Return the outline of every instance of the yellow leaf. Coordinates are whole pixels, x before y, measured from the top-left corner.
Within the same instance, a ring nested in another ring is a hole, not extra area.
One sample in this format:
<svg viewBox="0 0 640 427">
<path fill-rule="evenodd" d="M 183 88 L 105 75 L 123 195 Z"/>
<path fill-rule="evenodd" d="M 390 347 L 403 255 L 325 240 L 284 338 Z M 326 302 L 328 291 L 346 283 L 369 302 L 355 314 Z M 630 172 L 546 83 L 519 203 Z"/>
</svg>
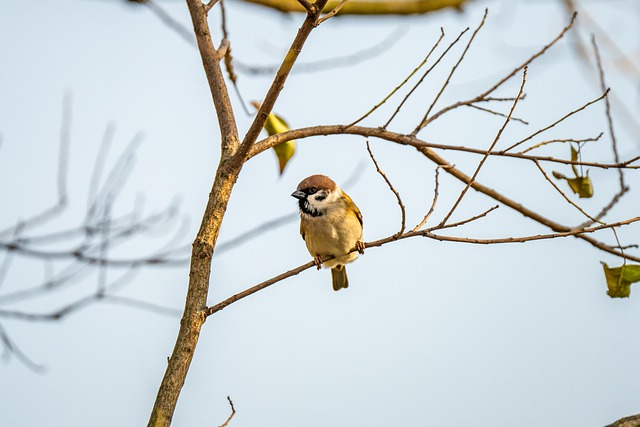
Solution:
<svg viewBox="0 0 640 427">
<path fill-rule="evenodd" d="M 279 144 L 273 147 L 273 148 L 278 160 L 280 172 L 281 176 L 290 159 L 292 158 L 295 153 L 296 147 L 296 140 L 291 140 Z M 265 122 L 264 127 L 267 132 L 270 136 L 285 132 L 290 129 L 287 123 L 283 118 L 272 112 L 268 116 Z M 260 106 L 260 103 L 252 100 L 252 105 L 258 110 Z"/>
</svg>

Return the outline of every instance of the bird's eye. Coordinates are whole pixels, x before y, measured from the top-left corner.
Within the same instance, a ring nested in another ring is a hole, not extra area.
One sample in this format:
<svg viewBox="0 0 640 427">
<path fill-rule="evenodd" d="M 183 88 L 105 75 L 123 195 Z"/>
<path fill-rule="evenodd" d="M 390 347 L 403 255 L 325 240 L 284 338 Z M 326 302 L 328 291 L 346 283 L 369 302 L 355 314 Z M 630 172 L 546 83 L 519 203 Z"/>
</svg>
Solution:
<svg viewBox="0 0 640 427">
<path fill-rule="evenodd" d="M 308 189 L 308 193 L 310 194 L 313 194 L 317 192 L 317 188 L 316 187 L 312 187 Z"/>
</svg>

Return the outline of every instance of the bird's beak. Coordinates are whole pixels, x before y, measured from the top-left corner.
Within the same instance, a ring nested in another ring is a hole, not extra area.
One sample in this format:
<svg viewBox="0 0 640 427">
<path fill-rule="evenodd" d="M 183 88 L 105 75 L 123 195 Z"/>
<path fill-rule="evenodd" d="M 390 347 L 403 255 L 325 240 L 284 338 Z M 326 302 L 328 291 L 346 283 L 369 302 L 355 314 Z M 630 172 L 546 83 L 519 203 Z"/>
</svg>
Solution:
<svg viewBox="0 0 640 427">
<path fill-rule="evenodd" d="M 302 191 L 300 190 L 296 190 L 290 195 L 293 197 L 302 200 L 306 198 L 306 194 Z"/>
</svg>

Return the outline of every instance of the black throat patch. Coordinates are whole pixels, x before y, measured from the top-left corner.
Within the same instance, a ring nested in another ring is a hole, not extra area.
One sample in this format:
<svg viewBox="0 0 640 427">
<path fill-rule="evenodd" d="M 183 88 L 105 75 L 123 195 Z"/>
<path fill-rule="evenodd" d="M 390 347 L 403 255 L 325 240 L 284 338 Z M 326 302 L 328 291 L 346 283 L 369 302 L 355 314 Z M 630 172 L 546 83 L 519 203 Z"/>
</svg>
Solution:
<svg viewBox="0 0 640 427">
<path fill-rule="evenodd" d="M 301 212 L 311 216 L 314 217 L 318 217 L 322 216 L 325 212 L 312 208 L 307 199 L 300 199 L 299 202 L 299 207 Z"/>
</svg>

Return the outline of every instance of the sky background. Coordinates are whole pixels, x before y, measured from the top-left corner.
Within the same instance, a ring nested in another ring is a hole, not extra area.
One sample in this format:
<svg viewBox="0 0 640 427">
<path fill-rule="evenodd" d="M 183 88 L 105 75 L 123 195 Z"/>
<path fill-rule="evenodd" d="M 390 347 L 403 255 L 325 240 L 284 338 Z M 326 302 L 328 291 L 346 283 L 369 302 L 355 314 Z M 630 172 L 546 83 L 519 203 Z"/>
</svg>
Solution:
<svg viewBox="0 0 640 427">
<path fill-rule="evenodd" d="M 174 426 L 222 424 L 229 414 L 228 395 L 238 410 L 230 426 L 602 426 L 640 411 L 640 301 L 635 288 L 627 300 L 609 299 L 600 261 L 619 266 L 621 261 L 573 238 L 509 245 L 479 246 L 414 238 L 371 250 L 349 267 L 350 289 L 336 293 L 331 288 L 329 271 L 308 270 L 223 310 L 207 320 L 174 416 Z M 65 93 L 72 95 L 68 180 L 69 205 L 64 214 L 32 232 L 47 233 L 77 225 L 84 218 L 93 170 L 106 128 L 116 129 L 104 164 L 110 168 L 136 135 L 143 139 L 135 153 L 135 166 L 114 205 L 114 213 L 129 213 L 142 197 L 146 213 L 160 211 L 177 199 L 181 213 L 162 230 L 147 233 L 111 253 L 114 258 L 137 257 L 154 252 L 178 233 L 181 238 L 173 246 L 189 245 L 195 236 L 218 161 L 220 134 L 198 51 L 163 23 L 148 8 L 107 0 L 63 0 L 55 2 L 0 2 L 0 229 L 55 203 L 59 138 Z M 175 266 L 143 269 L 117 294 L 171 309 L 165 315 L 110 302 L 95 304 L 55 322 L 30 322 L 0 317 L 0 323 L 20 350 L 46 369 L 39 375 L 9 354 L 0 365 L 0 426 L 137 426 L 146 424 L 176 336 L 189 277 L 186 263 Z M 422 17 L 340 18 L 330 20 L 314 31 L 298 60 L 314 73 L 297 72 L 288 80 L 275 108 L 294 127 L 351 122 L 385 97 L 421 61 L 444 28 L 446 35 L 440 51 L 466 27 L 476 28 L 487 6 L 489 17 L 438 106 L 481 93 L 554 37 L 569 20 L 560 1 L 473 1 L 460 13 L 448 10 Z M 303 177 L 322 172 L 341 184 L 360 171 L 347 190 L 364 214 L 366 241 L 391 235 L 399 229 L 399 206 L 368 158 L 363 137 L 331 136 L 300 141 L 297 154 L 280 178 L 274 154 L 268 152 L 247 162 L 235 187 L 219 240 L 220 244 L 262 223 L 297 211 L 290 194 Z M 502 149 L 602 94 L 593 70 L 581 64 L 568 38 L 529 67 L 525 98 L 514 114 L 531 124 L 510 123 L 500 142 Z M 295 221 L 214 256 L 210 305 L 310 259 Z M 304 17 L 284 15 L 228 0 L 228 23 L 234 56 L 245 65 L 272 65 L 281 60 Z M 566 225 L 580 224 L 585 219 L 556 194 L 531 163 L 490 158 L 477 180 Z M 432 204 L 434 166 L 412 149 L 373 139 L 370 144 L 381 166 L 404 198 L 409 226 L 418 223 Z M 95 270 L 61 291 L 25 301 L 7 302 L 1 296 L 41 284 L 47 271 L 60 272 L 66 263 L 15 258 L 0 288 L 0 309 L 45 314 L 95 291 L 100 276 Z M 621 158 L 632 158 L 640 151 L 638 126 L 623 113 L 638 118 L 638 77 L 619 71 L 614 54 L 602 44 L 607 79 L 615 97 L 613 108 Z M 419 134 L 428 142 L 488 148 L 504 120 L 469 108 L 444 116 Z M 591 18 L 638 64 L 640 4 L 630 1 L 583 1 Z M 480 238 L 519 236 L 549 231 L 502 206 L 485 218 L 449 233 Z M 461 51 L 462 44 L 433 73 L 390 129 L 411 132 Z M 602 103 L 546 133 L 545 138 L 589 138 L 607 130 Z M 593 169 L 596 196 L 580 203 L 591 213 L 598 212 L 617 190 L 617 173 Z M 627 172 L 632 189 L 606 219 L 612 222 L 638 216 L 638 172 Z M 441 172 L 438 205 L 430 224 L 436 224 L 447 213 L 463 186 Z M 246 101 L 262 99 L 272 78 L 240 73 L 239 87 Z M 467 219 L 495 205 L 494 201 L 470 191 L 451 220 Z M 584 149 L 588 160 L 613 162 L 607 135 Z M 191 20 L 182 1 L 164 1 L 159 5 L 188 29 Z M 440 154 L 469 174 L 480 157 L 445 151 Z M 345 67 L 337 59 L 377 46 L 377 55 Z M 363 124 L 379 127 L 402 98 L 397 97 Z M 619 235 L 623 245 L 640 242 L 640 226 L 622 228 Z M 241 134 L 251 121 L 231 93 Z M 518 76 L 495 95 L 516 96 L 521 81 Z M 549 147 L 539 153 L 568 157 L 568 146 Z M 321 71 L 309 63 L 333 59 L 334 67 Z M 106 272 L 110 284 L 127 270 L 114 268 Z M 216 7 L 211 23 L 215 40 L 220 38 Z M 580 19 L 580 33 L 588 42 L 590 28 Z M 546 167 L 570 175 L 570 168 L 554 165 Z M 595 235 L 613 243 L 611 231 Z"/>
</svg>

